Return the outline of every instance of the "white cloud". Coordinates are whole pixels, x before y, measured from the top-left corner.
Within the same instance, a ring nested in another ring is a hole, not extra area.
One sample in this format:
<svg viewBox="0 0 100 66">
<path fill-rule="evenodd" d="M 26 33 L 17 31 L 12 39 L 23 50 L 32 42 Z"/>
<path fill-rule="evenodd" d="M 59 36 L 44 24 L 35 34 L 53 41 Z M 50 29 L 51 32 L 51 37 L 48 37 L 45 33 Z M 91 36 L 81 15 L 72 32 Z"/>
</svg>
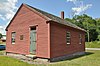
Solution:
<svg viewBox="0 0 100 66">
<path fill-rule="evenodd" d="M 14 5 L 16 4 L 18 0 L 0 0 L 0 19 L 6 20 L 10 20 L 13 16 L 15 14 L 15 10 L 18 8 Z"/>
<path fill-rule="evenodd" d="M 75 13 L 75 15 L 79 15 L 80 13 L 85 11 L 91 7 L 92 5 L 93 4 L 88 4 L 83 6 L 77 7 L 73 7 L 72 9 Z"/>
<path fill-rule="evenodd" d="M 16 4 L 18 1 L 19 0 L 0 0 L 0 19 L 1 19 L 8 22 L 7 23 L 5 26 L 0 25 L 2 26 L 0 26 L 0 31 L 1 33 L 5 33 L 5 28 L 14 15 L 17 9 Z"/>
<path fill-rule="evenodd" d="M 75 5 L 78 5 L 79 2 L 82 2 L 82 0 L 67 0 L 67 2 L 71 2 Z"/>
<path fill-rule="evenodd" d="M 0 17 L 2 20 L 6 20 L 5 19 L 1 14 Z"/>
<path fill-rule="evenodd" d="M 69 2 L 76 2 L 78 0 L 66 0 Z"/>
<path fill-rule="evenodd" d="M 0 33 L 4 35 L 6 35 L 6 30 L 5 32 L 6 25 L 0 25 Z"/>
<path fill-rule="evenodd" d="M 67 0 L 67 2 L 71 2 L 75 3 L 77 0 Z"/>
<path fill-rule="evenodd" d="M 4 34 L 5 33 L 4 28 L 4 26 L 0 26 L 0 33 Z"/>
<path fill-rule="evenodd" d="M 73 10 L 74 15 L 78 15 L 83 12 L 84 12 L 90 8 L 91 6 L 92 8 L 92 4 L 88 4 L 84 5 L 83 0 L 67 0 L 67 2 L 72 2 L 74 5 L 74 7 L 72 7 L 72 12 Z"/>
</svg>

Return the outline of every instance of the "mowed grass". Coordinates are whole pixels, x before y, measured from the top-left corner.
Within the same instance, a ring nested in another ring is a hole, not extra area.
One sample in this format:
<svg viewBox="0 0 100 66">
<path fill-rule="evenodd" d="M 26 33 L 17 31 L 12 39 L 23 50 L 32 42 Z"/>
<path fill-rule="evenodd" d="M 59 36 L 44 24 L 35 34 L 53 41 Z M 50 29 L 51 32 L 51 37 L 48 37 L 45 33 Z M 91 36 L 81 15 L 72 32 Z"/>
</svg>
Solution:
<svg viewBox="0 0 100 66">
<path fill-rule="evenodd" d="M 31 65 L 30 65 L 21 61 L 19 61 L 19 60 L 8 57 L 4 56 L 0 56 L 0 66 L 33 66 Z"/>
<path fill-rule="evenodd" d="M 4 55 L 4 52 L 6 51 L 0 50 L 0 55 Z"/>
<path fill-rule="evenodd" d="M 100 66 L 100 51 L 87 51 L 87 54 L 84 56 L 83 56 L 69 60 L 59 62 L 56 64 L 53 65 L 56 66 Z"/>
<path fill-rule="evenodd" d="M 85 44 L 87 48 L 100 48 L 100 41 L 95 41 L 91 42 L 86 42 Z"/>
<path fill-rule="evenodd" d="M 33 65 L 35 64 L 29 64 L 25 62 L 23 62 L 19 60 L 9 57 L 5 56 L 0 56 L 0 66 L 100 66 L 100 51 L 85 51 L 87 52 L 86 55 L 79 57 L 67 60 L 56 62 L 52 62 L 54 63 L 43 65 L 44 64 L 39 65 L 41 64 L 35 65 L 37 64 Z"/>
<path fill-rule="evenodd" d="M 39 65 L 34 64 L 36 65 L 32 64 L 29 64 L 25 62 L 21 61 L 17 59 L 5 56 L 0 56 L 0 66 L 46 66 L 42 64 L 43 65 L 37 64 Z"/>
</svg>

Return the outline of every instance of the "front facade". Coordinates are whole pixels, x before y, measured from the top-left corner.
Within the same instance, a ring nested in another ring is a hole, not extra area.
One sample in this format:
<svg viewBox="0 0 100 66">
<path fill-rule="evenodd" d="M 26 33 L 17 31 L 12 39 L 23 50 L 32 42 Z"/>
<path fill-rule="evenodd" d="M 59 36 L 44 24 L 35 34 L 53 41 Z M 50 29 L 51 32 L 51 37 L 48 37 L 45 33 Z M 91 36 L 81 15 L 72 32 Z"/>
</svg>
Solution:
<svg viewBox="0 0 100 66">
<path fill-rule="evenodd" d="M 41 12 L 43 11 L 38 10 L 34 8 L 35 9 L 31 9 L 33 8 L 25 4 L 22 4 L 21 6 L 14 17 L 11 21 L 9 25 L 7 26 L 6 31 L 7 38 L 6 43 L 6 52 L 9 53 L 21 54 L 25 55 L 34 54 L 38 57 L 43 58 L 49 58 L 47 59 L 63 56 L 69 54 L 75 53 L 78 52 L 84 52 L 85 50 L 85 31 L 77 28 L 76 26 L 75 28 L 70 26 L 69 24 L 68 26 L 63 24 L 62 25 L 63 21 L 61 24 L 54 20 L 51 20 L 47 13 L 43 12 L 44 13 L 39 13 L 39 11 Z M 53 16 L 52 14 L 51 16 Z M 62 18 L 61 20 L 63 20 Z M 48 16 L 45 16 L 46 15 Z"/>
</svg>

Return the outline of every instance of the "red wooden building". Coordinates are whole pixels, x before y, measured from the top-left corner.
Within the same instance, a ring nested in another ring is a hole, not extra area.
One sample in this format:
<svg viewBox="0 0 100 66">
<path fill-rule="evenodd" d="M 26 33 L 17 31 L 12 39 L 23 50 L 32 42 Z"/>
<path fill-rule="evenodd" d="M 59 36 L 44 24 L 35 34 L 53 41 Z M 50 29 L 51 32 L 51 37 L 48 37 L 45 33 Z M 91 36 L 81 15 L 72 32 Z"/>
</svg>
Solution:
<svg viewBox="0 0 100 66">
<path fill-rule="evenodd" d="M 61 12 L 61 18 L 56 16 L 43 11 L 38 9 L 25 4 L 22 4 L 13 18 L 9 24 L 6 29 L 7 38 L 6 43 L 6 52 L 9 53 L 21 54 L 25 55 L 34 54 L 37 56 L 35 57 L 51 59 L 55 58 L 62 57 L 70 55 L 77 53 L 80 53 L 85 51 L 85 30 L 75 25 L 70 22 L 64 20 L 64 12 Z"/>
</svg>

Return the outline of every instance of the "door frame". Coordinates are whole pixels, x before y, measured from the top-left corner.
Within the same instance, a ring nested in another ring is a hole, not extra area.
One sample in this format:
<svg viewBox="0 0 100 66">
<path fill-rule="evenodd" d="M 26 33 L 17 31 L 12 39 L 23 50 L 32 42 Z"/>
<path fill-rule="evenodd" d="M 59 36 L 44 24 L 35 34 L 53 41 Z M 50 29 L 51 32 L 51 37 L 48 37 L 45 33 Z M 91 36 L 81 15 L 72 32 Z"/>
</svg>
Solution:
<svg viewBox="0 0 100 66">
<path fill-rule="evenodd" d="M 36 51 L 35 55 L 37 56 L 37 48 L 38 50 L 37 45 L 37 35 L 38 25 L 33 25 L 35 26 L 29 26 L 29 40 L 30 38 L 31 27 L 32 28 L 36 28 Z M 29 42 L 29 55 L 30 53 L 30 41 Z"/>
</svg>

